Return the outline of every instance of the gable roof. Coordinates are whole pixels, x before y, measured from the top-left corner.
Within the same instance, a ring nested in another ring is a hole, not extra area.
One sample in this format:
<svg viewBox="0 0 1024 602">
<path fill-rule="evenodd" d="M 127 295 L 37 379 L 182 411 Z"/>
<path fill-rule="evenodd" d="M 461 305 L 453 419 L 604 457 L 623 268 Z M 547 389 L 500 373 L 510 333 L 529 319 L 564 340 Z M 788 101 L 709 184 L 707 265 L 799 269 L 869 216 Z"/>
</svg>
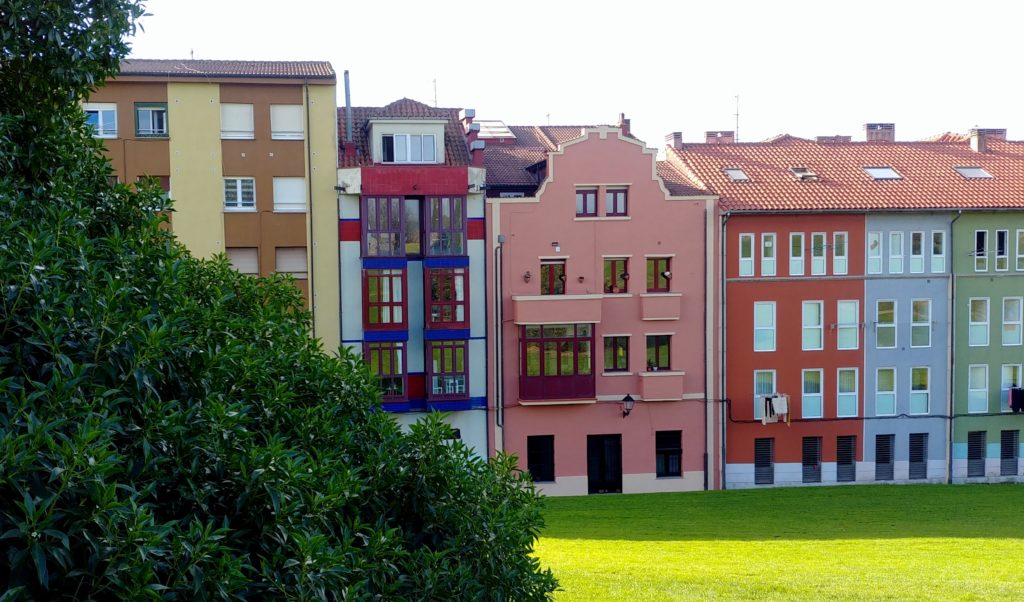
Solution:
<svg viewBox="0 0 1024 602">
<path fill-rule="evenodd" d="M 668 147 L 667 158 L 695 186 L 719 195 L 722 209 L 728 211 L 846 211 L 978 208 L 1024 208 L 1024 142 L 988 139 L 985 153 L 972 151 L 968 138 L 946 133 L 933 141 L 911 142 L 818 142 L 790 136 L 777 137 L 765 142 L 725 144 L 688 144 L 679 149 Z M 993 175 L 992 179 L 967 179 L 953 169 L 958 166 L 979 166 Z M 891 166 L 902 178 L 892 180 L 875 180 L 863 168 Z M 725 172 L 725 168 L 740 168 L 748 175 L 750 181 L 732 181 Z M 817 177 L 800 180 L 790 170 L 793 166 L 811 169 Z"/>
<path fill-rule="evenodd" d="M 143 59 L 126 59 L 121 61 L 120 76 L 192 77 L 197 78 L 259 78 L 318 79 L 336 80 L 336 74 L 331 64 L 326 61 L 256 61 L 208 60 Z"/>
<path fill-rule="evenodd" d="M 459 118 L 460 108 L 436 108 L 408 98 L 402 98 L 382 107 L 352 107 L 352 143 L 355 147 L 357 154 L 346 156 L 345 152 L 346 120 L 346 108 L 338 107 L 337 116 L 339 147 L 338 167 L 353 167 L 373 165 L 372 154 L 369 137 L 369 121 L 373 119 L 407 119 L 411 121 L 423 119 L 445 120 L 444 132 L 445 164 L 452 166 L 465 166 L 470 164 L 470 156 L 463 127 Z"/>
</svg>

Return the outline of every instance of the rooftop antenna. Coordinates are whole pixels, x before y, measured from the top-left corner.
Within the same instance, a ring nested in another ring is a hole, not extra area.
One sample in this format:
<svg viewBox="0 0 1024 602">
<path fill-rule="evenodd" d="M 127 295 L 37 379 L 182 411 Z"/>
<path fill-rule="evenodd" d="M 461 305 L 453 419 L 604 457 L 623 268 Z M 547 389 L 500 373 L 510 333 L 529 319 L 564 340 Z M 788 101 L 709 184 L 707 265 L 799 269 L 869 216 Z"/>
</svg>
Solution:
<svg viewBox="0 0 1024 602">
<path fill-rule="evenodd" d="M 550 113 L 547 113 L 546 115 L 547 121 L 547 125 L 550 126 Z"/>
<path fill-rule="evenodd" d="M 190 59 L 193 60 L 194 60 L 194 49 L 190 49 Z"/>
<path fill-rule="evenodd" d="M 740 142 L 739 131 L 739 119 L 740 115 L 739 110 L 739 96 L 738 93 L 735 97 L 736 104 L 735 121 L 735 129 L 734 142 Z"/>
<path fill-rule="evenodd" d="M 433 79 L 434 95 L 434 106 L 436 109 L 438 105 L 437 94 L 437 82 L 436 78 Z"/>
</svg>

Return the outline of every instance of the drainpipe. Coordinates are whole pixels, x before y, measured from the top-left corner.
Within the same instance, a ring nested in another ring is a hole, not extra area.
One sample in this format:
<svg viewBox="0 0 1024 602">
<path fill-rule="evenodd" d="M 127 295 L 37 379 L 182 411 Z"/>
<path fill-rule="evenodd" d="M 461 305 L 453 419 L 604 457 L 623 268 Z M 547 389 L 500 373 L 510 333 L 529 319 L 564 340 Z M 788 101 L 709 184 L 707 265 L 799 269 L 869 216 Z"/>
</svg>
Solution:
<svg viewBox="0 0 1024 602">
<path fill-rule="evenodd" d="M 708 344 L 708 305 L 706 297 L 709 293 L 708 288 L 708 262 L 706 256 L 703 262 L 703 279 L 705 290 L 705 302 L 703 306 L 703 325 L 704 361 L 705 365 L 704 376 L 705 406 L 704 410 L 703 431 L 705 439 L 707 439 L 709 419 L 708 417 L 709 405 L 713 408 L 713 395 L 709 395 L 709 383 L 707 364 L 711 359 L 707 354 Z M 709 474 L 711 441 L 705 440 L 703 470 L 704 480 L 703 487 L 706 492 L 709 488 Z M 705 203 L 705 215 L 704 242 L 705 254 L 707 254 L 709 243 L 707 238 L 710 222 L 713 218 Z"/>
<path fill-rule="evenodd" d="M 948 382 L 949 391 L 947 406 L 947 414 L 949 418 L 947 422 L 947 484 L 952 484 L 953 480 L 952 470 L 953 466 L 953 433 L 955 382 L 954 374 L 955 370 L 954 359 L 955 329 L 956 283 L 954 267 L 955 255 L 953 251 L 954 247 L 954 223 L 962 217 L 963 210 L 958 210 L 957 216 L 950 221 L 948 250 L 947 254 L 949 258 L 948 265 L 950 276 L 950 301 L 947 310 L 947 322 L 949 330 L 949 346 L 947 364 L 949 369 Z"/>
<path fill-rule="evenodd" d="M 313 225 L 314 219 L 312 207 L 313 195 L 312 170 L 312 138 L 310 114 L 310 100 L 308 79 L 304 83 L 306 122 L 306 170 L 307 192 L 309 200 L 309 206 L 307 214 L 309 226 L 308 280 L 309 284 L 310 310 L 313 318 L 311 332 L 314 339 L 316 338 L 316 289 L 317 281 L 314 270 L 314 260 L 316 252 L 314 245 Z"/>
<path fill-rule="evenodd" d="M 503 246 L 505 242 L 505 234 L 497 234 L 498 245 L 494 250 L 494 298 L 495 326 L 494 330 L 495 352 L 495 424 L 496 428 L 495 443 L 496 451 L 504 451 L 504 394 L 503 345 Z M 500 438 L 497 431 L 500 427 Z"/>
<path fill-rule="evenodd" d="M 726 238 L 727 223 L 730 217 L 730 212 L 725 212 L 721 221 L 720 244 L 721 249 L 720 274 L 720 293 L 721 299 L 719 320 L 721 325 L 720 334 L 720 393 L 722 402 L 721 435 L 721 482 L 723 490 L 727 489 L 726 472 L 727 463 L 726 458 L 726 422 L 725 417 L 726 405 L 728 397 L 726 387 L 726 331 L 727 325 L 726 314 L 727 236 Z"/>
</svg>

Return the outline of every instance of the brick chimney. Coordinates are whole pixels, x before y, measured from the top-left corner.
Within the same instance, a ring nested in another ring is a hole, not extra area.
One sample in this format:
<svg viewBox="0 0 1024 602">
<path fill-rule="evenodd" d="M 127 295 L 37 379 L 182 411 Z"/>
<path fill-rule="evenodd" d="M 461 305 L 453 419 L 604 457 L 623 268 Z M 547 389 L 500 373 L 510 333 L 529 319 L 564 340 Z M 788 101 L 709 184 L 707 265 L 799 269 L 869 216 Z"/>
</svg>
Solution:
<svg viewBox="0 0 1024 602">
<path fill-rule="evenodd" d="M 706 131 L 705 134 L 707 144 L 733 144 L 735 141 L 735 131 Z"/>
<path fill-rule="evenodd" d="M 816 136 L 816 142 L 821 143 L 850 143 L 852 140 L 851 136 L 837 135 L 830 136 Z"/>
<path fill-rule="evenodd" d="M 895 142 L 895 125 L 892 123 L 866 123 L 865 127 L 866 142 Z"/>
<path fill-rule="evenodd" d="M 468 126 L 473 123 L 475 116 L 475 109 L 462 109 L 459 113 L 459 117 L 460 121 L 464 127 L 468 129 Z"/>
<path fill-rule="evenodd" d="M 471 160 L 471 165 L 475 167 L 483 167 L 484 163 L 484 152 L 486 144 L 485 140 L 475 140 L 469 143 L 469 148 Z"/>
<path fill-rule="evenodd" d="M 478 139 L 480 132 L 480 124 L 476 123 L 471 123 L 466 126 L 465 131 L 466 136 L 467 144 L 471 144 Z"/>
<path fill-rule="evenodd" d="M 987 152 L 988 146 L 988 142 L 994 140 L 1006 140 L 1006 129 L 994 128 L 972 128 L 970 131 L 970 145 L 972 150 L 979 153 L 983 153 Z"/>
<path fill-rule="evenodd" d="M 666 145 L 678 150 L 682 149 L 683 145 L 682 132 L 676 131 L 677 132 L 672 132 L 666 135 L 665 138 Z"/>
<path fill-rule="evenodd" d="M 618 126 L 621 130 L 624 136 L 630 136 L 630 119 L 625 118 L 625 113 L 620 113 L 618 120 Z"/>
</svg>

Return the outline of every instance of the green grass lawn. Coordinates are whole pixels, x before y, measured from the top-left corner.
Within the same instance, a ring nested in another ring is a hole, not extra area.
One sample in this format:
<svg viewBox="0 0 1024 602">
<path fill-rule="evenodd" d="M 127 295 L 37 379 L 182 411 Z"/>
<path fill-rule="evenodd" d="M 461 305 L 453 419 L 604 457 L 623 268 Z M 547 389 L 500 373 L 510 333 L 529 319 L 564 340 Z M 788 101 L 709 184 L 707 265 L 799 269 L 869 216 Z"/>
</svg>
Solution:
<svg viewBox="0 0 1024 602">
<path fill-rule="evenodd" d="M 1024 600 L 1024 485 L 921 485 L 796 488 L 666 494 L 597 496 L 546 499 L 546 527 L 535 550 L 543 565 L 552 569 L 561 583 L 556 601 L 720 599 L 897 600 Z"/>
</svg>

